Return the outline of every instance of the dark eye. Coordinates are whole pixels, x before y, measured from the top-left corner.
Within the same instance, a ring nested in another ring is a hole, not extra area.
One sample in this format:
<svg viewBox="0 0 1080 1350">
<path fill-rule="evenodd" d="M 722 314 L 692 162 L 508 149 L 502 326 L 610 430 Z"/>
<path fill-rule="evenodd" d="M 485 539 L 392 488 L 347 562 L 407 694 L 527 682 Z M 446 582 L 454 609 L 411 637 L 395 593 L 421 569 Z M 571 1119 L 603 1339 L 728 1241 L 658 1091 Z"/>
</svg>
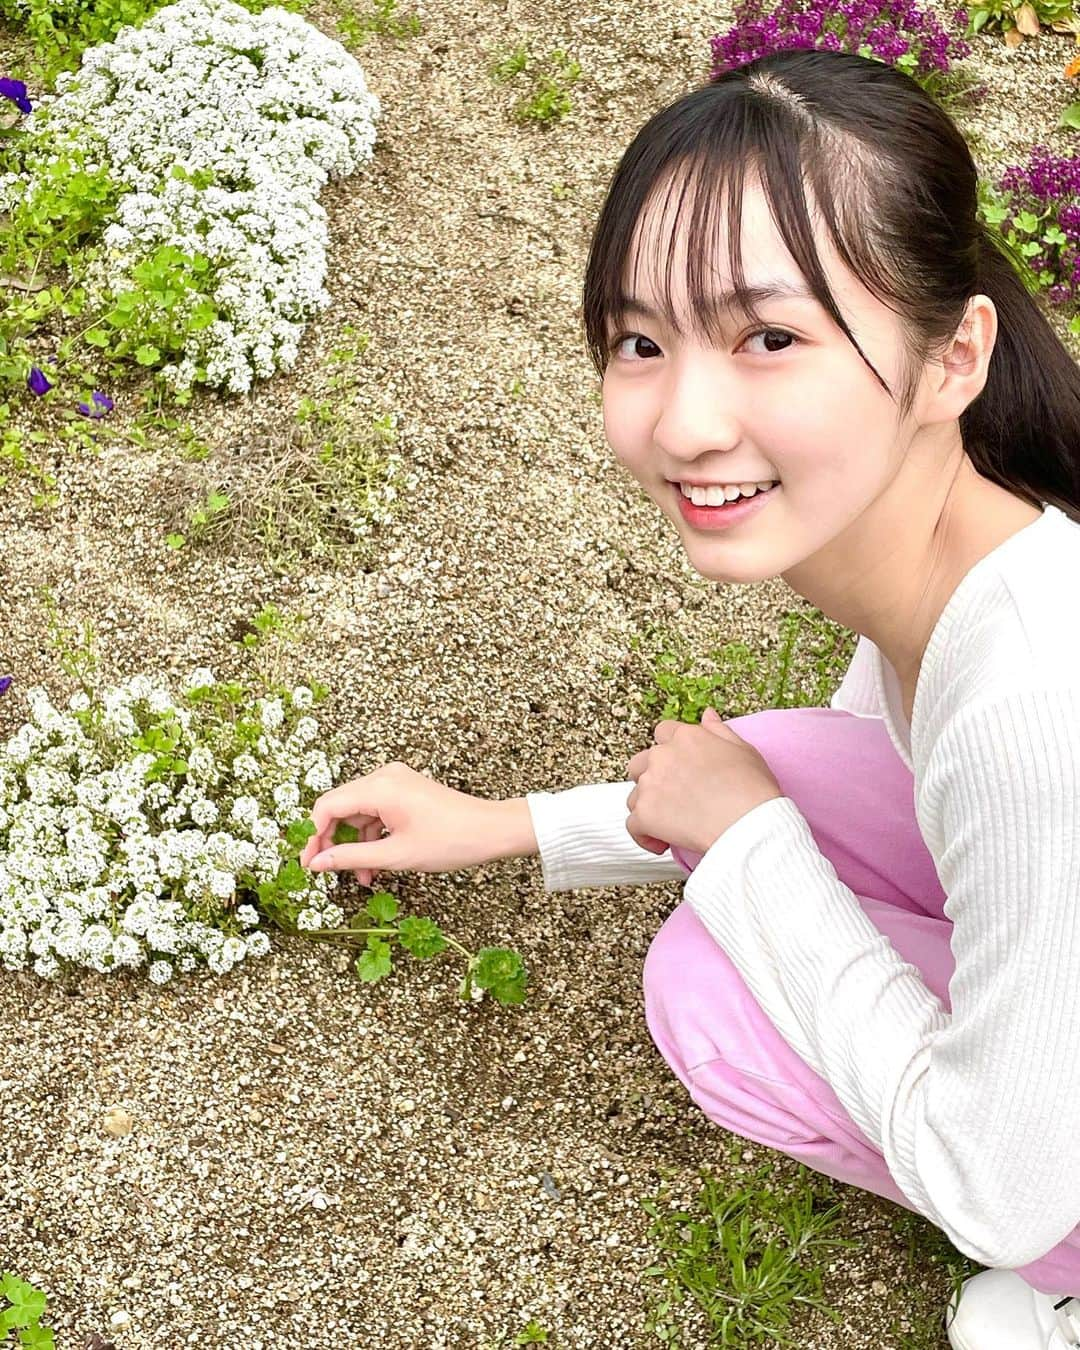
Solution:
<svg viewBox="0 0 1080 1350">
<path fill-rule="evenodd" d="M 640 334 L 628 333 L 622 335 L 614 340 L 610 349 L 612 353 L 625 359 L 633 360 L 635 356 L 646 359 L 659 350 L 649 339 Z M 619 351 L 623 344 L 629 342 L 634 342 L 633 350 L 634 356 L 625 355 Z M 651 352 L 642 350 L 642 344 L 647 348 L 652 348 Z"/>
<path fill-rule="evenodd" d="M 748 342 L 752 339 L 758 337 L 764 337 L 788 342 L 792 344 L 797 343 L 799 339 L 783 330 L 768 328 L 761 328 L 748 335 L 744 342 Z M 782 346 L 767 346 L 766 351 L 775 352 L 789 349 Z"/>
</svg>

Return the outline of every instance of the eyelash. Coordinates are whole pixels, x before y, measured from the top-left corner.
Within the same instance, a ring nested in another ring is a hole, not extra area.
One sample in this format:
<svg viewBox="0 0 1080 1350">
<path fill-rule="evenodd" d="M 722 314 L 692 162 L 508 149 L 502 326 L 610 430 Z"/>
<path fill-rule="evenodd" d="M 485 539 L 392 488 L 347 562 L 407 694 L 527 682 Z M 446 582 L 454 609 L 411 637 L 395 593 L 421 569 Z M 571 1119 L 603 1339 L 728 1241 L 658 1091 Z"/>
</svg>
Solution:
<svg viewBox="0 0 1080 1350">
<path fill-rule="evenodd" d="M 793 344 L 797 344 L 802 341 L 797 336 L 775 326 L 770 325 L 760 327 L 746 334 L 742 341 L 747 341 L 764 333 L 778 334 L 790 338 Z M 642 338 L 653 346 L 657 346 L 643 334 L 630 331 L 622 334 L 613 340 L 609 348 L 609 355 L 614 355 L 617 351 L 618 347 L 629 338 Z M 781 353 L 766 353 L 770 355 L 777 355 Z M 641 357 L 642 361 L 649 359 Z"/>
</svg>

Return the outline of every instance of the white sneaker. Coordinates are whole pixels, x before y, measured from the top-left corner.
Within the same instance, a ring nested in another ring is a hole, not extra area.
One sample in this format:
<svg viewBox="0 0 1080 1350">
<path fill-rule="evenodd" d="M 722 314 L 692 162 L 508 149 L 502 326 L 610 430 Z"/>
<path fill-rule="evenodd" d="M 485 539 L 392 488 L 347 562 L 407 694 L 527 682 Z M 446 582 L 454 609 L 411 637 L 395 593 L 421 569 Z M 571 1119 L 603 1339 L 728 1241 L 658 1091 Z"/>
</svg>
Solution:
<svg viewBox="0 0 1080 1350">
<path fill-rule="evenodd" d="M 949 1343 L 953 1350 L 1072 1350 L 1080 1345 L 1080 1297 L 1044 1294 L 1035 1290 L 1013 1270 L 996 1268 L 982 1271 L 963 1282 L 958 1303 L 955 1296 L 949 1301 L 944 1320 Z"/>
</svg>

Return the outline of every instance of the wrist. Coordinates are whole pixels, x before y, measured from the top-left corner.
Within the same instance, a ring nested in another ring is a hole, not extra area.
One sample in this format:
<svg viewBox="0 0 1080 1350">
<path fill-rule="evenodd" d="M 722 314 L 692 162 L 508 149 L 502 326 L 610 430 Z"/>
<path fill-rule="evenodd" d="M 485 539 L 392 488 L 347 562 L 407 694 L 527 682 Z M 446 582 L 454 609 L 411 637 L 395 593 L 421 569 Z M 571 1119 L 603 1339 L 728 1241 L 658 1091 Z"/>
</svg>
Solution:
<svg viewBox="0 0 1080 1350">
<path fill-rule="evenodd" d="M 494 858 L 525 857 L 535 855 L 539 852 L 530 810 L 524 796 L 489 802 L 491 852 Z"/>
</svg>

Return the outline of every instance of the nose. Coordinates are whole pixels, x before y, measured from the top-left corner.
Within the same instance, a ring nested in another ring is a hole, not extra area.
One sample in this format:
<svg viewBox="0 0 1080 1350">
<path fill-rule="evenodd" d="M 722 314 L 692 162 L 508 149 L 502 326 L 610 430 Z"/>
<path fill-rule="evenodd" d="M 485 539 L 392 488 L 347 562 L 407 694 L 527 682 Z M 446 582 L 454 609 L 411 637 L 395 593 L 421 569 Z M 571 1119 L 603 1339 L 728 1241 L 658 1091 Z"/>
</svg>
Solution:
<svg viewBox="0 0 1080 1350">
<path fill-rule="evenodd" d="M 672 470 L 683 465 L 697 464 L 712 451 L 721 454 L 738 446 L 741 436 L 741 423 L 737 414 L 734 390 L 715 359 L 684 359 L 671 363 L 660 414 L 654 426 L 654 444 L 668 459 Z"/>
</svg>

